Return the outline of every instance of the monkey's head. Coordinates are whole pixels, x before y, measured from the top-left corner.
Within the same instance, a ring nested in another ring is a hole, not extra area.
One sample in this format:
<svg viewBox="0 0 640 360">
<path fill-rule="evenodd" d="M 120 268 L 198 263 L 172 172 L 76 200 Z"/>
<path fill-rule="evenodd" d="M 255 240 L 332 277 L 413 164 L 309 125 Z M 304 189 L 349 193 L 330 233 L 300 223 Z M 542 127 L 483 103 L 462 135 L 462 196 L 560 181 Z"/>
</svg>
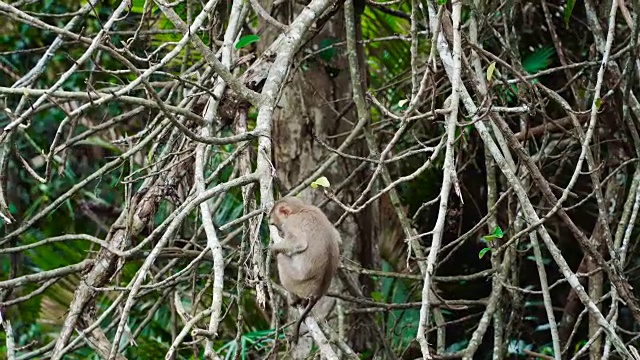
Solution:
<svg viewBox="0 0 640 360">
<path fill-rule="evenodd" d="M 296 197 L 288 196 L 277 201 L 274 206 L 270 213 L 269 218 L 269 224 L 280 228 L 282 224 L 287 218 L 293 214 L 297 213 L 305 207 L 305 203 L 300 199 Z"/>
</svg>

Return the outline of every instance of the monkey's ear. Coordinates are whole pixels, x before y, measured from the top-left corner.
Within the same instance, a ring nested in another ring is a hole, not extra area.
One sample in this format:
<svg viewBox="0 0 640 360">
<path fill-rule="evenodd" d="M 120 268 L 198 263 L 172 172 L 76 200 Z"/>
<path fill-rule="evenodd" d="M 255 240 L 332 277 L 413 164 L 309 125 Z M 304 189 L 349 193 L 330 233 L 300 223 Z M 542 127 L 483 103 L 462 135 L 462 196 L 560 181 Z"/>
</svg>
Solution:
<svg viewBox="0 0 640 360">
<path fill-rule="evenodd" d="M 288 207 L 284 205 L 281 205 L 277 210 L 279 215 L 285 218 L 289 217 L 291 213 L 291 209 Z"/>
</svg>

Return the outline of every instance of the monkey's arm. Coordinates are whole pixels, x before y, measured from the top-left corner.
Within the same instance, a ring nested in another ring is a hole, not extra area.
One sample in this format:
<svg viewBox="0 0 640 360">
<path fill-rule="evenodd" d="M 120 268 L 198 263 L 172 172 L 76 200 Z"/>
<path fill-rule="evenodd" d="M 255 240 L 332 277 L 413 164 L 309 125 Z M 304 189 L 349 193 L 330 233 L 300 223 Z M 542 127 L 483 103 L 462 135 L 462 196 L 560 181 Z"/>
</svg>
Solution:
<svg viewBox="0 0 640 360">
<path fill-rule="evenodd" d="M 303 252 L 308 248 L 308 244 L 304 235 L 293 232 L 289 229 L 286 229 L 284 239 L 280 239 L 280 241 L 276 242 L 271 246 L 271 250 L 273 254 L 277 255 L 278 253 L 282 253 L 290 257 L 294 255 L 299 254 Z"/>
<path fill-rule="evenodd" d="M 296 242 L 292 243 L 285 240 L 279 243 L 275 243 L 271 246 L 271 250 L 273 254 L 277 254 L 281 253 L 286 255 L 290 257 L 294 255 L 299 254 L 305 251 L 308 246 L 306 242 Z"/>
</svg>

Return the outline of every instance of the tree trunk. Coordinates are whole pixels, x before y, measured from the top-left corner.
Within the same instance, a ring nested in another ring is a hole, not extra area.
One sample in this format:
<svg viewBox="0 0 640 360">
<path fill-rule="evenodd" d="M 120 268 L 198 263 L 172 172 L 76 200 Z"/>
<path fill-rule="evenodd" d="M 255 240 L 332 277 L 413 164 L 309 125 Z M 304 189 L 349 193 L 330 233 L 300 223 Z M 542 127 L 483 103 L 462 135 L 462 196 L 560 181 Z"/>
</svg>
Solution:
<svg viewBox="0 0 640 360">
<path fill-rule="evenodd" d="M 332 153 L 313 137 L 335 148 L 342 143 L 357 121 L 352 99 L 352 90 L 345 45 L 337 46 L 322 53 L 305 58 L 310 51 L 316 51 L 331 44 L 345 41 L 344 13 L 339 9 L 300 52 L 290 71 L 288 84 L 283 89 L 273 121 L 273 156 L 278 178 L 286 189 L 291 189 L 310 176 Z M 372 206 L 368 206 L 364 211 L 347 217 L 338 228 L 342 236 L 341 258 L 358 263 L 367 268 L 372 268 L 377 257 L 377 233 L 374 226 Z M 331 189 L 343 202 L 352 201 L 360 195 L 358 185 L 349 185 L 337 192 L 337 187 L 361 165 L 361 161 L 339 159 L 328 167 L 321 175 L 327 177 L 331 184 Z M 370 332 L 373 324 L 362 317 L 346 317 L 344 327 L 349 344 L 357 353 L 372 348 L 376 339 Z M 336 299 L 326 296 L 316 306 L 313 313 L 318 320 L 335 308 Z M 302 191 L 302 199 L 319 206 L 326 199 L 321 188 L 313 189 L 309 187 Z M 363 278 L 349 276 L 363 295 L 369 298 L 376 285 L 369 279 L 361 285 Z M 323 209 L 331 221 L 336 222 L 345 211 L 330 201 Z M 271 42 L 264 39 L 278 36 L 276 28 L 265 23 L 259 47 L 266 47 Z M 359 140 L 346 151 L 366 158 L 369 152 L 363 140 Z M 270 12 L 275 18 L 285 24 L 293 17 L 288 14 L 292 5 L 281 5 L 282 11 Z M 351 182 L 360 184 L 368 178 L 369 166 L 358 173 Z M 343 287 L 336 277 L 329 292 L 340 292 Z M 301 338 L 299 348 L 307 348 L 310 344 L 304 345 L 305 339 Z M 267 11 L 271 10 L 271 2 L 262 5 Z M 304 356 L 301 352 L 291 356 Z"/>
</svg>

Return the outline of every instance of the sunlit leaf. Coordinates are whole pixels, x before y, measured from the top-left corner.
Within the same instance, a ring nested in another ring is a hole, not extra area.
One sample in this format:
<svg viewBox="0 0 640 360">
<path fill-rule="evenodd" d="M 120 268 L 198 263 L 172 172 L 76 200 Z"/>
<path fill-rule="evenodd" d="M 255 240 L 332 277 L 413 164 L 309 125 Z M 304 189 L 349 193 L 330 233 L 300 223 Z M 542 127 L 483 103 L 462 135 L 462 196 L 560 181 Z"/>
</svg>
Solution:
<svg viewBox="0 0 640 360">
<path fill-rule="evenodd" d="M 131 12 L 133 13 L 142 14 L 144 10 L 144 6 L 145 0 L 134 0 L 130 3 L 132 4 L 131 8 Z"/>
<path fill-rule="evenodd" d="M 487 81 L 491 81 L 492 79 L 492 77 L 496 67 L 496 62 L 492 62 L 489 66 L 487 70 L 487 74 L 486 75 Z"/>
<path fill-rule="evenodd" d="M 502 230 L 499 226 L 496 226 L 496 227 L 493 232 L 493 236 L 498 238 L 502 238 L 504 234 Z"/>
<path fill-rule="evenodd" d="M 316 188 L 319 186 L 326 187 L 324 188 L 328 188 L 330 187 L 330 183 L 328 179 L 324 176 L 322 176 L 315 181 L 310 184 L 312 188 Z"/>
</svg>

